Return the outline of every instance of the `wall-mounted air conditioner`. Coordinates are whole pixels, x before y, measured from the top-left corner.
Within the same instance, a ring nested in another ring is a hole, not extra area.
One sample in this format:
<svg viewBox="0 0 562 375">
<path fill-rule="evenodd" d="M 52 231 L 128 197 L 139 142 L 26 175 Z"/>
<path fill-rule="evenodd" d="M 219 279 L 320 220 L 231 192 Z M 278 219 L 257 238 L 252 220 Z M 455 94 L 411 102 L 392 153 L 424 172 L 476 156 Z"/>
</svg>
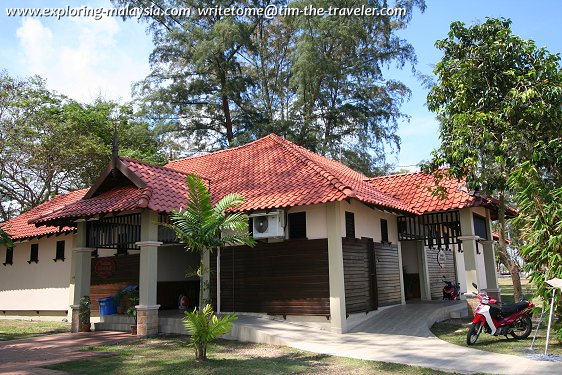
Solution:
<svg viewBox="0 0 562 375">
<path fill-rule="evenodd" d="M 256 213 L 249 215 L 253 220 L 253 238 L 260 238 L 284 237 L 285 215 L 283 210 L 276 210 L 270 212 Z"/>
</svg>

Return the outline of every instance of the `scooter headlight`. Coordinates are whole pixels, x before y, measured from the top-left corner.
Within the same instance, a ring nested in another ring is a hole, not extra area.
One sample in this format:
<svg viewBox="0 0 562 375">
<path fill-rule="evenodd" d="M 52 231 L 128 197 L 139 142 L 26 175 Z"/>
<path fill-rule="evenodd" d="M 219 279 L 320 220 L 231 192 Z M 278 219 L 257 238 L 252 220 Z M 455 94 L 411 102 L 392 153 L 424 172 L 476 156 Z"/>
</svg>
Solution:
<svg viewBox="0 0 562 375">
<path fill-rule="evenodd" d="M 487 296 L 483 296 L 482 299 L 482 303 L 484 304 L 488 304 L 490 301 L 490 297 L 486 295 Z"/>
</svg>

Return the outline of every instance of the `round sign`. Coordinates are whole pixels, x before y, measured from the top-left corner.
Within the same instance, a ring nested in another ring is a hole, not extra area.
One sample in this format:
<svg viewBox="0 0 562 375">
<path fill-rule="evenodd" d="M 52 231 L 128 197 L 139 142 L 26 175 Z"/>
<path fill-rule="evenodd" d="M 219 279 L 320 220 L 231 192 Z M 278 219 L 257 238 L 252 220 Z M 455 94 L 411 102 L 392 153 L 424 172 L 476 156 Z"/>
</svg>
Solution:
<svg viewBox="0 0 562 375">
<path fill-rule="evenodd" d="M 111 277 L 115 273 L 116 269 L 116 263 L 112 257 L 104 257 L 102 258 L 98 258 L 96 262 L 94 270 L 97 276 L 105 279 Z"/>
<path fill-rule="evenodd" d="M 446 259 L 446 253 L 442 250 L 444 249 L 439 249 L 438 253 L 437 254 L 437 261 L 440 267 L 443 268 L 445 267 Z"/>
</svg>

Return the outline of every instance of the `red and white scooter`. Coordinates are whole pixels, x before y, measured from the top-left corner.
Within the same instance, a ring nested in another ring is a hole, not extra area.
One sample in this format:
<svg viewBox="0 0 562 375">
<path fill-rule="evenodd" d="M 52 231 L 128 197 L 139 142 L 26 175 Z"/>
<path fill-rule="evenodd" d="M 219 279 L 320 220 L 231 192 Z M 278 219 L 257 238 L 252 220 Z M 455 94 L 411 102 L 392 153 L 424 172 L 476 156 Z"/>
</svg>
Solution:
<svg viewBox="0 0 562 375">
<path fill-rule="evenodd" d="M 528 337 L 532 330 L 531 309 L 534 306 L 532 302 L 524 301 L 512 304 L 503 304 L 500 308 L 496 307 L 497 301 L 484 293 L 473 293 L 480 299 L 480 303 L 474 311 L 474 318 L 467 334 L 467 344 L 472 345 L 476 343 L 482 330 L 494 336 L 506 335 L 509 334 L 517 339 L 524 339 Z M 475 283 L 471 284 L 478 290 Z"/>
</svg>

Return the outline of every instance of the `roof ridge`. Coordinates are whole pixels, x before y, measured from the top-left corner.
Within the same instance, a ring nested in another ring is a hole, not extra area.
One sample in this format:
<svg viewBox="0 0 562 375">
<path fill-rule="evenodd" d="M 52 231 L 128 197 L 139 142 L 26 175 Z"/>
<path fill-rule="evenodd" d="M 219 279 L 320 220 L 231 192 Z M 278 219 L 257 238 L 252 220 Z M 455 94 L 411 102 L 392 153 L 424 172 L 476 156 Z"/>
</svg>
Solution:
<svg viewBox="0 0 562 375">
<path fill-rule="evenodd" d="M 365 181 L 370 181 L 378 179 L 393 178 L 405 176 L 409 175 L 422 174 L 426 174 L 426 173 L 420 170 L 420 171 L 411 172 L 407 172 L 394 174 L 379 176 L 370 177 Z"/>
<path fill-rule="evenodd" d="M 349 197 L 355 197 L 356 195 L 355 191 L 349 186 L 345 184 L 330 172 L 323 168 L 295 147 L 299 147 L 286 139 L 275 134 L 271 133 L 268 137 L 283 147 L 287 150 L 306 165 L 312 168 L 316 172 L 323 178 L 325 179 L 338 190 L 344 194 Z"/>
<path fill-rule="evenodd" d="M 231 151 L 236 150 L 247 147 L 255 143 L 260 142 L 268 138 L 274 138 L 271 136 L 280 137 L 274 133 L 271 133 L 266 136 L 247 143 L 245 144 L 230 148 L 227 148 L 210 152 L 200 155 L 195 155 L 170 161 L 165 165 L 168 165 L 172 163 L 176 163 L 191 159 L 201 158 L 222 153 Z M 170 168 L 169 166 L 165 168 Z"/>
<path fill-rule="evenodd" d="M 378 179 L 391 178 L 400 177 L 409 175 L 422 174 L 426 175 L 430 175 L 434 174 L 430 172 L 429 173 L 422 171 L 424 170 L 418 170 L 420 171 L 408 172 L 386 175 L 382 176 L 378 176 L 370 177 L 365 181 L 370 181 Z M 441 167 L 436 170 L 444 170 L 442 171 L 449 169 L 448 167 Z"/>
<path fill-rule="evenodd" d="M 137 204 L 139 208 L 144 208 L 148 207 L 152 196 L 153 190 L 149 185 L 142 190 L 141 196 L 138 201 Z"/>
<path fill-rule="evenodd" d="M 181 174 L 186 176 L 192 173 L 185 172 L 177 169 L 176 169 L 156 164 L 142 161 L 134 159 L 127 157 L 120 156 L 119 158 L 126 161 L 141 164 L 152 167 L 154 167 Z"/>
</svg>

